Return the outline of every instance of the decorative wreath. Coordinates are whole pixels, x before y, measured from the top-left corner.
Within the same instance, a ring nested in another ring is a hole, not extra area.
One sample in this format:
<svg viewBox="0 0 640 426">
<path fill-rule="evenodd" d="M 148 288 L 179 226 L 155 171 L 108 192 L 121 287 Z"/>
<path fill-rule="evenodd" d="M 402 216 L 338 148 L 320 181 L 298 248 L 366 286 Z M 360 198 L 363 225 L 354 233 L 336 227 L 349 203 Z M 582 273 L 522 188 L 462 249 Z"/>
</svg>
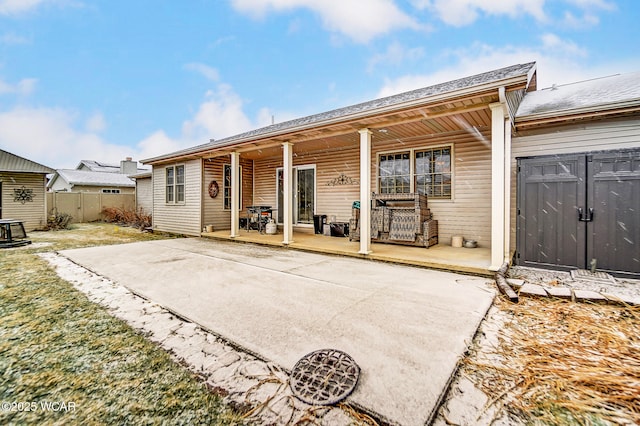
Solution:
<svg viewBox="0 0 640 426">
<path fill-rule="evenodd" d="M 209 185 L 208 188 L 208 192 L 210 197 L 212 198 L 216 198 L 219 192 L 219 187 L 218 183 L 214 180 L 212 180 Z"/>
</svg>

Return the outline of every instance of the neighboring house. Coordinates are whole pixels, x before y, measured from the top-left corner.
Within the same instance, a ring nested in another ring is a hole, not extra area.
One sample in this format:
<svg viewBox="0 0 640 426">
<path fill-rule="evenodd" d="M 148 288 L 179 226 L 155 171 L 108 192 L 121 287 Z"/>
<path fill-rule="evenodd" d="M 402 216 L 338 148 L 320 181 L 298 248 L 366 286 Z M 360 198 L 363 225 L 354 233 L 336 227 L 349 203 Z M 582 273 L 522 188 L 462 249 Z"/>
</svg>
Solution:
<svg viewBox="0 0 640 426">
<path fill-rule="evenodd" d="M 15 219 L 24 221 L 25 230 L 30 231 L 42 227 L 46 224 L 47 210 L 45 195 L 46 175 L 54 172 L 53 169 L 0 149 L 0 219 Z"/>
<path fill-rule="evenodd" d="M 546 91 L 536 92 L 536 64 L 528 62 L 352 106 L 269 126 L 199 146 L 144 160 L 153 166 L 153 225 L 155 229 L 177 233 L 199 235 L 204 225 L 212 224 L 216 230 L 228 229 L 231 237 L 239 237 L 239 217 L 249 205 L 271 205 L 286 245 L 294 241 L 294 232 L 313 232 L 313 215 L 325 214 L 345 223 L 351 218 L 353 201 L 360 200 L 360 238 L 358 254 L 366 256 L 372 253 L 370 200 L 372 193 L 422 193 L 428 195 L 428 205 L 439 224 L 439 245 L 449 245 L 453 236 L 462 235 L 490 252 L 485 271 L 495 271 L 505 262 L 512 260 L 516 247 L 529 243 L 528 257 L 538 244 L 527 235 L 542 232 L 543 223 L 534 224 L 528 213 L 517 215 L 516 200 L 522 204 L 523 186 L 518 192 L 516 160 L 526 166 L 526 156 L 583 152 L 593 150 L 627 148 L 636 151 L 640 145 L 638 134 L 637 76 L 618 84 L 631 100 L 615 99 L 609 102 L 594 90 L 587 105 L 567 106 L 568 99 L 544 99 Z M 631 265 L 624 267 L 627 272 L 637 273 L 637 206 L 631 205 L 618 227 L 633 228 L 630 234 L 619 233 L 609 245 L 616 244 L 617 253 L 630 248 Z M 613 167 L 631 167 L 630 176 L 636 173 L 636 154 L 630 154 Z M 570 202 L 570 217 L 577 220 L 580 204 Z M 556 226 L 550 233 L 578 237 Z M 590 205 L 585 204 L 580 219 L 588 220 Z M 209 188 L 218 186 L 220 195 L 214 198 L 209 195 Z M 637 189 L 625 188 L 634 195 L 628 199 L 640 200 Z M 532 105 L 545 105 L 550 111 L 527 107 Z M 629 238 L 634 242 L 626 247 L 620 241 Z M 616 181 L 625 172 L 608 176 Z M 544 200 L 535 205 L 544 212 Z M 570 267 L 588 267 L 582 261 Z M 596 218 L 607 217 L 596 210 Z"/>
<path fill-rule="evenodd" d="M 59 192 L 84 192 L 118 194 L 135 194 L 135 181 L 128 176 L 149 170 L 142 168 L 138 168 L 137 162 L 128 157 L 118 165 L 110 164 L 89 160 L 82 160 L 78 165 L 75 170 L 67 169 L 58 169 L 47 185 L 48 191 Z"/>
<path fill-rule="evenodd" d="M 78 170 L 58 169 L 47 185 L 49 191 L 56 192 L 85 192 L 98 193 L 121 194 L 127 193 L 131 194 L 135 193 L 135 182 L 127 176 L 117 173 L 84 171 Z"/>
<path fill-rule="evenodd" d="M 150 214 L 153 212 L 153 196 L 152 175 L 151 171 L 145 171 L 145 172 L 132 175 L 129 176 L 135 180 L 136 208 L 137 212 L 141 210 L 145 213 Z"/>
<path fill-rule="evenodd" d="M 612 273 L 640 277 L 640 71 L 559 86 L 527 94 L 517 110 L 512 148 L 512 250 L 516 249 L 515 262 L 521 265 L 569 269 L 594 267 Z"/>
</svg>

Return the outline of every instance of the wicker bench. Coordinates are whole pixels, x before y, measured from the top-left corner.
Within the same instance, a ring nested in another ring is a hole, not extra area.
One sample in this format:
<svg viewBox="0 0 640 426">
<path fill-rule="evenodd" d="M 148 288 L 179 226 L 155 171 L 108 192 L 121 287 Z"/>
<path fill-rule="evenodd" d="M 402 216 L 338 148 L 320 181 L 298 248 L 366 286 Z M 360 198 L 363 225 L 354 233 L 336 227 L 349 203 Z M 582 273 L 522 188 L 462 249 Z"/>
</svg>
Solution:
<svg viewBox="0 0 640 426">
<path fill-rule="evenodd" d="M 438 221 L 433 219 L 430 210 L 427 206 L 427 196 L 420 194 L 406 193 L 404 194 L 373 194 L 372 198 L 371 221 L 371 240 L 377 242 L 411 245 L 429 247 L 438 243 Z M 353 209 L 350 221 L 350 240 L 359 241 L 359 209 Z"/>
</svg>

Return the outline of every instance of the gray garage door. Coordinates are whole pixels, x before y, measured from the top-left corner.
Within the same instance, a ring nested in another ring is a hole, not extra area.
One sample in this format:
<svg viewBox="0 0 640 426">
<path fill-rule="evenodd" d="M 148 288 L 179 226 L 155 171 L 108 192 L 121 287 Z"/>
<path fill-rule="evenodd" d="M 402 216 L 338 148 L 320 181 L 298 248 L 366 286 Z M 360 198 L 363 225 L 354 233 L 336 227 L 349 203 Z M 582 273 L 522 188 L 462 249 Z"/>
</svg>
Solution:
<svg viewBox="0 0 640 426">
<path fill-rule="evenodd" d="M 640 150 L 522 158 L 518 159 L 517 249 L 516 263 L 521 265 L 565 269 L 590 269 L 594 263 L 598 269 L 619 275 L 640 277 Z"/>
</svg>

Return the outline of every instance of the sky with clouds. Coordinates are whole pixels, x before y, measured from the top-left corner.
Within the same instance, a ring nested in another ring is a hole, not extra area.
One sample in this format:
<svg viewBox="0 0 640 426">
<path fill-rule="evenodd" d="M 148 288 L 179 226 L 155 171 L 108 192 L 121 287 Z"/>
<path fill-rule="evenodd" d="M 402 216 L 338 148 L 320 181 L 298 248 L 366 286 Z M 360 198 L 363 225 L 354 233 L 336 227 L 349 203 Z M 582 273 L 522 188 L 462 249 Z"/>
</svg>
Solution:
<svg viewBox="0 0 640 426">
<path fill-rule="evenodd" d="M 518 63 L 537 61 L 539 87 L 640 70 L 639 18 L 640 2 L 631 0 L 137 0 L 0 0 L 0 148 L 55 168 L 74 168 L 82 158 L 115 163 L 127 156 L 142 159 L 222 138 L 276 122 L 313 114 Z"/>
</svg>

